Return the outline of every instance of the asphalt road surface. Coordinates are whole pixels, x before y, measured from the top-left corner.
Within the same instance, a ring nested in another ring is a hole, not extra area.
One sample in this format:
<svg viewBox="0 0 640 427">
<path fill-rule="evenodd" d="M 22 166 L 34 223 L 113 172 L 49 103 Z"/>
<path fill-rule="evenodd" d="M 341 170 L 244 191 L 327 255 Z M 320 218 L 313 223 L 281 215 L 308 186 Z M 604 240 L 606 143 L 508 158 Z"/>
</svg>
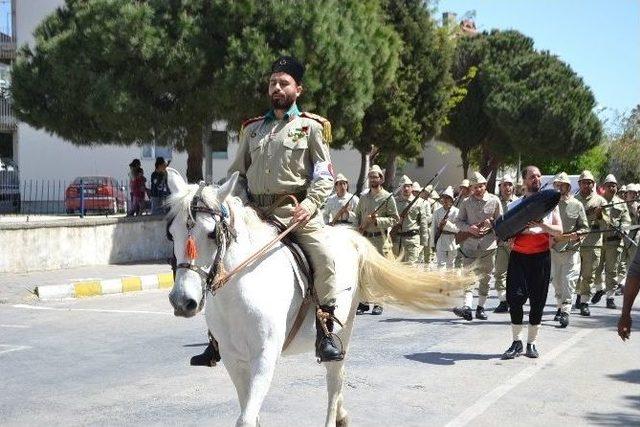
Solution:
<svg viewBox="0 0 640 427">
<path fill-rule="evenodd" d="M 345 401 L 353 426 L 517 426 L 596 425 L 619 426 L 640 425 L 640 330 L 632 334 L 631 342 L 623 343 L 614 332 L 619 311 L 606 310 L 601 302 L 587 319 L 573 313 L 569 328 L 560 330 L 552 320 L 555 308 L 548 304 L 538 339 L 539 359 L 520 358 L 503 362 L 499 357 L 512 341 L 507 315 L 490 313 L 487 321 L 466 322 L 445 311 L 425 316 L 387 308 L 382 316 L 359 315 L 348 359 Z M 0 425 L 234 425 L 239 410 L 233 387 L 223 367 L 207 368 L 188 366 L 189 357 L 203 350 L 206 341 L 204 316 L 188 319 L 173 317 L 166 290 L 51 302 L 6 302 L 0 306 Z M 326 402 L 324 371 L 311 354 L 281 359 L 260 417 L 264 426 L 320 426 L 324 422 Z M 488 306 L 493 308 L 498 301 L 490 299 Z"/>
</svg>

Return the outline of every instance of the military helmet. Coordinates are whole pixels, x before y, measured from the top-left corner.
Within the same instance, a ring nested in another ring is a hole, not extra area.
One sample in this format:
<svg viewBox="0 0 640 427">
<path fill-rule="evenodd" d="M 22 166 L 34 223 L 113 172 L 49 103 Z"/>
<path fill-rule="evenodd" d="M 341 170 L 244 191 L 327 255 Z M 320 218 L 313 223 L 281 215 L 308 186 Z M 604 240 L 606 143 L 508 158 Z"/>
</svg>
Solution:
<svg viewBox="0 0 640 427">
<path fill-rule="evenodd" d="M 580 175 L 578 181 L 588 180 L 594 182 L 595 182 L 595 179 L 592 173 L 588 170 L 584 170 Z"/>
<path fill-rule="evenodd" d="M 469 180 L 470 185 L 486 184 L 487 182 L 486 178 L 483 176 L 478 172 L 474 172 Z"/>
</svg>

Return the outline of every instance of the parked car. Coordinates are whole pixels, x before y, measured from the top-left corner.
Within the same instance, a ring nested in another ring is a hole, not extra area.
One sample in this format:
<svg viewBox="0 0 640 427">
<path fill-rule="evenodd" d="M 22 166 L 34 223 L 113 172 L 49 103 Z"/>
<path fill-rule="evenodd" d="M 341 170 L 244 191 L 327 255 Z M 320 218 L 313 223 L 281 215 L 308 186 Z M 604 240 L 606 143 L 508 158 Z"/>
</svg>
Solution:
<svg viewBox="0 0 640 427">
<path fill-rule="evenodd" d="M 81 203 L 83 203 L 85 212 L 105 212 L 114 214 L 120 212 L 126 212 L 127 208 L 127 195 L 125 194 L 124 187 L 119 186 L 115 178 L 103 176 L 82 176 L 76 178 L 67 188 L 65 192 L 65 207 L 67 213 L 73 213 L 81 210 Z M 81 198 L 81 188 L 84 194 Z"/>
<path fill-rule="evenodd" d="M 0 158 L 0 213 L 19 213 L 21 200 L 20 193 L 19 171 L 16 163 L 11 158 Z"/>
</svg>

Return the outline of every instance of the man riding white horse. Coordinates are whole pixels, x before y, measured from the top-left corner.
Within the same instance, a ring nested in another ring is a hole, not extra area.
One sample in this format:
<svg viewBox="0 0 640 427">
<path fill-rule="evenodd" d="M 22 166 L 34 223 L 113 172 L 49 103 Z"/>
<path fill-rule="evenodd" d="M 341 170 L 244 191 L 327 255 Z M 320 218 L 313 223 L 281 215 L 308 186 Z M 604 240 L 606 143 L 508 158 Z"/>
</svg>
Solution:
<svg viewBox="0 0 640 427">
<path fill-rule="evenodd" d="M 322 230 L 324 225 L 319 209 L 325 203 L 333 188 L 333 173 L 328 144 L 331 140 L 330 122 L 320 116 L 299 111 L 296 101 L 303 91 L 302 82 L 304 67 L 293 57 L 283 56 L 273 63 L 269 83 L 269 97 L 272 108 L 265 115 L 248 120 L 243 123 L 240 134 L 240 145 L 235 159 L 228 171 L 228 176 L 237 171 L 240 175 L 239 183 L 245 185 L 252 205 L 266 215 L 286 225 L 296 222 L 301 223 L 293 232 L 295 240 L 310 259 L 313 271 L 313 283 L 321 312 L 317 326 L 316 356 L 323 362 L 342 360 L 344 355 L 331 336 L 336 297 L 335 272 L 333 255 L 325 248 L 326 235 Z M 300 202 L 295 206 L 292 198 L 282 200 L 282 195 L 293 195 Z"/>
</svg>

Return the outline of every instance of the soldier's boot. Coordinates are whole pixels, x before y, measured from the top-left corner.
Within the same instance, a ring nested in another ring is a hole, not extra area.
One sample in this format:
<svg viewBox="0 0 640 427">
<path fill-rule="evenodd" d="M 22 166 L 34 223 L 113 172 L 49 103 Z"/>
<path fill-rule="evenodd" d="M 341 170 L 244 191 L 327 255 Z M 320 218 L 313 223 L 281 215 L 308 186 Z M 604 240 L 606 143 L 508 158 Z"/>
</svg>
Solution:
<svg viewBox="0 0 640 427">
<path fill-rule="evenodd" d="M 500 301 L 499 305 L 494 309 L 494 313 L 508 313 L 509 311 L 509 306 L 507 302 L 505 301 Z"/>
<path fill-rule="evenodd" d="M 583 316 L 590 316 L 590 312 L 589 305 L 586 303 L 581 303 L 580 308 L 580 315 Z"/>
<path fill-rule="evenodd" d="M 454 314 L 459 317 L 463 318 L 468 321 L 471 321 L 473 316 L 472 315 L 472 309 L 468 306 L 465 306 L 461 307 L 455 307 L 453 310 Z"/>
<path fill-rule="evenodd" d="M 373 309 L 371 314 L 374 315 L 380 315 L 383 313 L 383 309 L 382 306 L 378 305 L 374 305 Z"/>
<path fill-rule="evenodd" d="M 480 306 L 477 306 L 475 315 L 476 319 L 483 320 L 487 320 L 488 318 L 485 312 L 484 307 Z"/>
<path fill-rule="evenodd" d="M 525 356 L 531 358 L 538 358 L 539 356 L 539 354 L 535 346 L 536 345 L 532 343 L 528 343 L 526 347 L 526 351 Z"/>
<path fill-rule="evenodd" d="M 624 284 L 620 282 L 616 288 L 615 292 L 615 296 L 622 296 L 624 293 Z"/>
<path fill-rule="evenodd" d="M 601 299 L 604 296 L 605 292 L 604 290 L 598 290 L 593 296 L 591 299 L 591 303 L 593 304 L 597 304 Z"/>
<path fill-rule="evenodd" d="M 316 329 L 317 333 L 316 340 L 316 356 L 320 362 L 327 362 L 343 360 L 344 354 L 341 348 L 336 342 L 336 337 L 333 333 L 333 327 L 335 306 L 327 306 L 323 305 L 318 308 L 316 315 Z"/>
<path fill-rule="evenodd" d="M 574 308 L 576 309 L 580 309 L 581 305 L 581 295 L 577 295 L 576 298 Z"/>
<path fill-rule="evenodd" d="M 614 301 L 614 298 L 607 298 L 606 301 L 606 308 L 611 309 L 617 309 L 617 307 Z"/>
<path fill-rule="evenodd" d="M 202 354 L 194 356 L 190 359 L 190 366 L 203 366 L 212 367 L 216 365 L 221 359 L 217 342 L 209 331 L 209 343 L 208 345 Z"/>
<path fill-rule="evenodd" d="M 559 321 L 560 323 L 560 328 L 566 328 L 569 324 L 569 313 L 563 312 L 560 315 Z"/>
<path fill-rule="evenodd" d="M 361 301 L 358 305 L 356 313 L 358 315 L 360 315 L 368 311 L 369 309 L 369 304 L 366 304 L 362 302 Z"/>
<path fill-rule="evenodd" d="M 561 310 L 562 309 L 558 308 L 556 313 L 554 317 L 554 321 L 559 321 L 561 316 Z"/>
</svg>

